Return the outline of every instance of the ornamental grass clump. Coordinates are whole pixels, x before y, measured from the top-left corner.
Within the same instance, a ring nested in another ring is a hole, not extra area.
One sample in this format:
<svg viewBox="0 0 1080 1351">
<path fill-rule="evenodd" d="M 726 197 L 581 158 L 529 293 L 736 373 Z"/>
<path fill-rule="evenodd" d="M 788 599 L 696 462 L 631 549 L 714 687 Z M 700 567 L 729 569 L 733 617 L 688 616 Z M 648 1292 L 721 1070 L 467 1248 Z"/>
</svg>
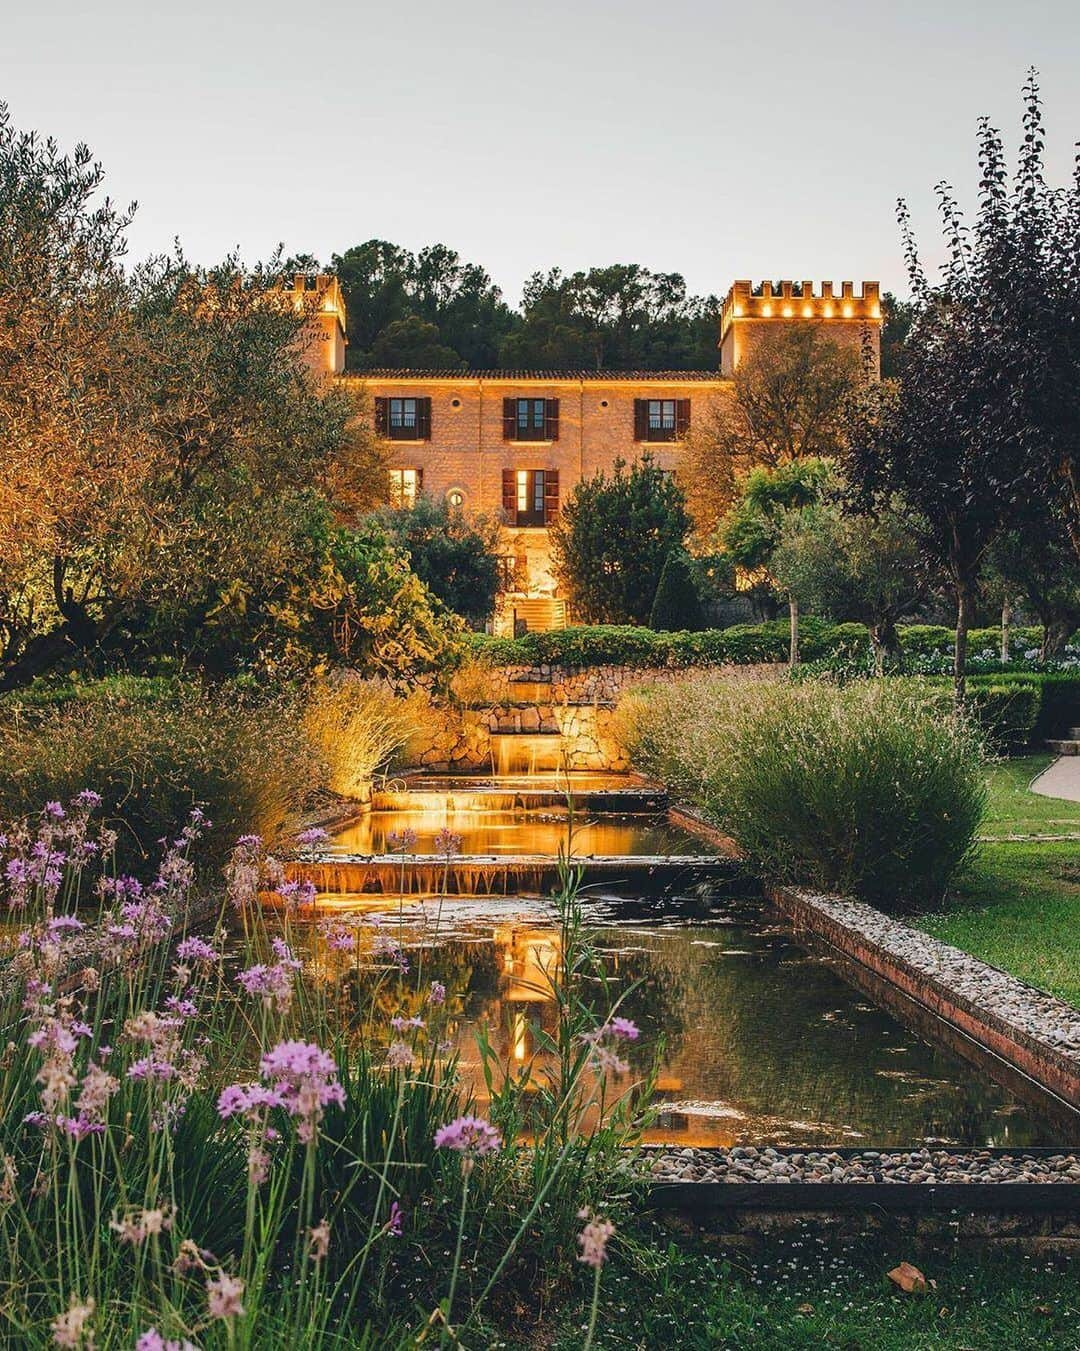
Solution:
<svg viewBox="0 0 1080 1351">
<path fill-rule="evenodd" d="M 856 896 L 891 910 L 939 901 L 950 879 L 971 850 L 984 808 L 984 741 L 972 722 L 951 712 L 917 682 L 857 682 L 839 688 L 822 682 L 736 685 L 703 676 L 638 698 L 626 720 L 627 735 L 637 766 L 660 777 L 714 820 L 737 844 L 753 868 L 767 878 Z"/>
</svg>

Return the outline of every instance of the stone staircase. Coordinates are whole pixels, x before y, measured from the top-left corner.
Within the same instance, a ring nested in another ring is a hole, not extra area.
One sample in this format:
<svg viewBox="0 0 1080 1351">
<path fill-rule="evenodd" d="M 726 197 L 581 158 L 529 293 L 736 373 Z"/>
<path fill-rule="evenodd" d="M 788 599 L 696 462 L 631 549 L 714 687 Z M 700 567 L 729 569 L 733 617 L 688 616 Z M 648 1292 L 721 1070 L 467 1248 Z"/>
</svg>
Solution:
<svg viewBox="0 0 1080 1351">
<path fill-rule="evenodd" d="M 1050 740 L 1046 743 L 1048 749 L 1060 756 L 1071 755 L 1080 755 L 1080 727 L 1072 727 L 1068 729 L 1066 738 Z"/>
</svg>

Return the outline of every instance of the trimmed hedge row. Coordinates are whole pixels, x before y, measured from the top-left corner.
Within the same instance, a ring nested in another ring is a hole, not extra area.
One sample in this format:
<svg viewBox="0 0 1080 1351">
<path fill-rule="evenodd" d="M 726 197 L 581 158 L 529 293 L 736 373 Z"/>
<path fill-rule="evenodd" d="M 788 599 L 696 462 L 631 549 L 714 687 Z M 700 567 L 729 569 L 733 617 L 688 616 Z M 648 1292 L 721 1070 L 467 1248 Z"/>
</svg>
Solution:
<svg viewBox="0 0 1080 1351">
<path fill-rule="evenodd" d="M 969 676 L 967 683 L 969 708 L 993 745 L 1002 750 L 1022 747 L 1062 736 L 1069 727 L 1080 725 L 1080 676 L 1062 673 L 1009 673 Z M 941 690 L 943 706 L 951 701 L 952 682 L 950 677 L 925 677 L 926 683 Z"/>
<path fill-rule="evenodd" d="M 687 667 L 729 663 L 779 662 L 788 659 L 789 625 L 787 618 L 756 624 L 742 624 L 723 629 L 665 632 L 632 626 L 576 626 L 549 632 L 529 632 L 515 639 L 495 638 L 485 634 L 471 634 L 468 640 L 476 653 L 500 665 L 559 665 L 569 667 L 616 665 L 643 667 Z M 801 656 L 807 662 L 867 648 L 870 639 L 865 625 L 855 623 L 835 623 L 809 616 L 801 624 Z M 902 646 L 908 655 L 949 654 L 953 648 L 954 632 L 944 626 L 910 625 L 899 628 Z M 973 629 L 968 638 L 971 653 L 989 650 L 997 651 L 1000 643 L 999 629 Z M 1039 628 L 1019 628 L 1012 630 L 1012 643 L 1038 648 L 1042 637 Z"/>
<path fill-rule="evenodd" d="M 725 629 L 668 632 L 633 626 L 579 626 L 545 632 L 529 632 L 515 639 L 496 638 L 483 634 L 471 634 L 469 641 L 474 652 L 498 665 L 554 665 L 573 667 L 613 665 L 645 668 L 706 666 L 728 663 L 743 664 L 786 661 L 789 647 L 789 624 L 784 619 L 755 624 L 735 625 Z M 821 659 L 839 650 L 869 642 L 866 627 L 859 624 L 836 624 L 809 616 L 801 625 L 801 653 L 806 660 Z"/>
</svg>

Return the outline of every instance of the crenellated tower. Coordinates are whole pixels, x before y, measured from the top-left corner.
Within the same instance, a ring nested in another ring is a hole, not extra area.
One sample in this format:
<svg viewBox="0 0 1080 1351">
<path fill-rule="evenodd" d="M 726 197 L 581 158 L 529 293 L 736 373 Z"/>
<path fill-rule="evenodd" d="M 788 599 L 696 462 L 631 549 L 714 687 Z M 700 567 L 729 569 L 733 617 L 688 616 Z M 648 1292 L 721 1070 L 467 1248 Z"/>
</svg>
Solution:
<svg viewBox="0 0 1080 1351">
<path fill-rule="evenodd" d="M 801 321 L 828 324 L 830 338 L 860 350 L 868 337 L 877 375 L 879 370 L 881 321 L 880 283 L 867 281 L 862 283 L 860 293 L 856 295 L 853 281 L 842 281 L 838 296 L 832 282 L 822 282 L 817 294 L 812 281 L 765 281 L 757 285 L 747 280 L 733 282 L 722 305 L 720 330 L 721 374 L 729 378 L 760 337 L 784 325 Z"/>
<path fill-rule="evenodd" d="M 325 274 L 310 275 L 294 274 L 292 289 L 286 287 L 286 295 L 291 295 L 297 311 L 308 311 L 310 318 L 304 335 L 304 359 L 316 374 L 338 376 L 344 371 L 347 324 L 346 308 L 341 288 L 336 276 Z"/>
</svg>

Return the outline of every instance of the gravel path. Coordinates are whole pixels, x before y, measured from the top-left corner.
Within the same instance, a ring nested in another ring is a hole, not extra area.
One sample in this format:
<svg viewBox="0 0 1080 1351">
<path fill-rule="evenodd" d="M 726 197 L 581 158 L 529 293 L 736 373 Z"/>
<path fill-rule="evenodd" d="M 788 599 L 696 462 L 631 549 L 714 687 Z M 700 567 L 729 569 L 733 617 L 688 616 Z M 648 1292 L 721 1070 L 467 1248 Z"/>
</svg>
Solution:
<svg viewBox="0 0 1080 1351">
<path fill-rule="evenodd" d="M 1030 790 L 1041 795 L 1080 803 L 1080 756 L 1074 755 L 1061 756 L 1031 783 Z"/>
<path fill-rule="evenodd" d="M 976 1183 L 1080 1184 L 1080 1156 L 1068 1151 L 1046 1156 L 1017 1152 L 1004 1155 L 976 1149 L 865 1150 L 849 1156 L 822 1150 L 797 1151 L 749 1146 L 715 1150 L 690 1148 L 646 1152 L 641 1165 L 654 1182 L 783 1183 L 887 1183 L 891 1184 Z"/>
</svg>

